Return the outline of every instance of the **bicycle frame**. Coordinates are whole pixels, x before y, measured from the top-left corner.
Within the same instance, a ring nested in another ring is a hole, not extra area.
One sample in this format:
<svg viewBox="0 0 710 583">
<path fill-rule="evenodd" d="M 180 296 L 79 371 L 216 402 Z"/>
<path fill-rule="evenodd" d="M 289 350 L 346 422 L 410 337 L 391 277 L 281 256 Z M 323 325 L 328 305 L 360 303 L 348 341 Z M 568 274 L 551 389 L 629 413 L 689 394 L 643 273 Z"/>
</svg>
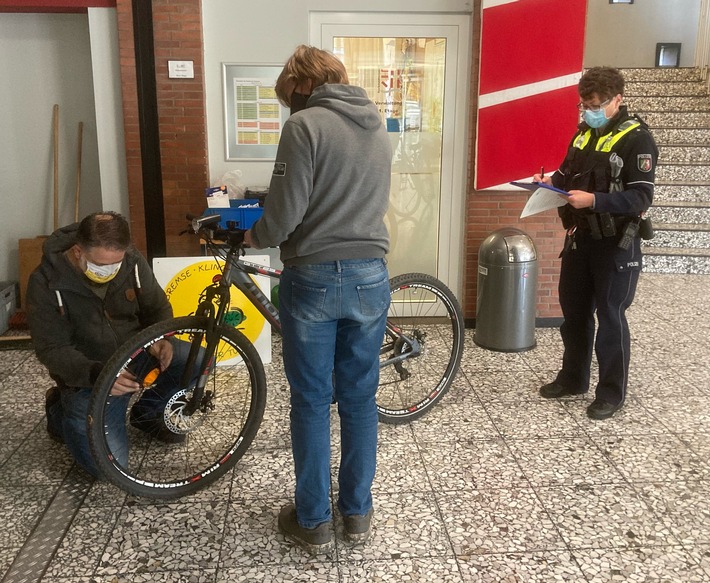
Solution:
<svg viewBox="0 0 710 583">
<path fill-rule="evenodd" d="M 282 330 L 278 309 L 262 291 L 250 276 L 261 275 L 277 280 L 282 276 L 280 270 L 244 260 L 239 254 L 239 248 L 231 245 L 225 257 L 225 265 L 217 285 L 206 288 L 205 295 L 197 309 L 197 314 L 208 317 L 206 345 L 204 359 L 201 366 L 202 373 L 195 386 L 192 399 L 187 408 L 193 412 L 202 401 L 205 385 L 211 369 L 215 364 L 212 359 L 218 337 L 213 332 L 216 325 L 222 323 L 230 304 L 231 290 L 232 285 L 244 294 L 247 300 L 254 306 L 280 335 Z M 388 320 L 386 324 L 385 334 L 390 341 L 382 345 L 380 355 L 392 353 L 391 357 L 380 361 L 380 369 L 392 365 L 404 381 L 410 374 L 402 365 L 403 361 L 421 355 L 422 346 L 418 339 L 404 335 L 400 328 Z M 188 361 L 192 363 L 197 356 L 203 338 L 199 338 L 193 345 Z M 214 311 L 215 296 L 219 298 L 216 314 Z M 191 368 L 187 366 L 185 376 Z M 185 377 L 183 386 L 188 385 Z"/>
</svg>

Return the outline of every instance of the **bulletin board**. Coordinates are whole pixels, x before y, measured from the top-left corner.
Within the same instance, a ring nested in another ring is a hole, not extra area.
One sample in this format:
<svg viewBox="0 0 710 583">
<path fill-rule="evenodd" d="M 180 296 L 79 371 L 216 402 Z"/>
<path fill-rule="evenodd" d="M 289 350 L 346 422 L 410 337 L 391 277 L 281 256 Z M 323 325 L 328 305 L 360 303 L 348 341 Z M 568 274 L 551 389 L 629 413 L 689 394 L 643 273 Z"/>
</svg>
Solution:
<svg viewBox="0 0 710 583">
<path fill-rule="evenodd" d="M 224 116 L 225 124 L 225 156 L 227 160 L 274 160 L 283 126 L 290 112 L 278 102 L 275 91 L 275 84 L 283 65 L 248 65 L 223 63 Z"/>
</svg>

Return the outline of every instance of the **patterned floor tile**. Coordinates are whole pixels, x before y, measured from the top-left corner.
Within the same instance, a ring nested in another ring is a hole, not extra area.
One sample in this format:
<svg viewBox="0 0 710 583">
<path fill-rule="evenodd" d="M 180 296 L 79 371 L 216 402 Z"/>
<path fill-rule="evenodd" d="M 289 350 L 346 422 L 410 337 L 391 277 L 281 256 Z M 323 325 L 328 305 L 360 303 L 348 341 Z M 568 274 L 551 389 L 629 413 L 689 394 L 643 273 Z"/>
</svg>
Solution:
<svg viewBox="0 0 710 583">
<path fill-rule="evenodd" d="M 590 583 L 610 583 L 614 582 L 635 583 L 665 582 L 704 583 L 710 580 L 699 564 L 681 546 L 669 547 L 662 546 L 658 547 L 645 547 L 622 550 L 599 549 L 575 550 L 573 555 Z"/>
<path fill-rule="evenodd" d="M 587 437 L 510 440 L 509 446 L 523 473 L 534 487 L 561 485 L 568 486 L 583 484 L 603 484 L 624 482 L 624 478 L 612 464 L 609 458 Z"/>
<path fill-rule="evenodd" d="M 483 488 L 503 488 L 526 487 L 528 483 L 510 450 L 502 439 L 494 440 L 476 440 L 451 442 L 427 442 L 420 445 L 423 459 L 430 479 L 435 491 L 446 491 L 477 490 Z"/>
<path fill-rule="evenodd" d="M 83 506 L 76 515 L 47 569 L 45 576 L 52 577 L 74 577 L 91 576 L 101 560 L 104 548 L 114 528 L 119 512 L 119 508 L 102 507 L 94 508 Z"/>
<path fill-rule="evenodd" d="M 504 553 L 545 550 L 561 550 L 565 548 L 564 542 L 532 489 L 528 488 L 490 489 L 452 493 L 445 492 L 437 496 L 448 534 L 457 556 L 463 555 L 470 556 L 492 553 Z"/>
<path fill-rule="evenodd" d="M 271 499 L 235 498 L 228 504 L 223 543 L 221 548 L 219 564 L 221 570 L 252 568 L 260 566 L 290 565 L 302 568 L 311 568 L 303 566 L 325 562 L 331 564 L 337 557 L 335 550 L 331 553 L 313 557 L 285 539 L 283 535 L 278 532 L 277 523 L 278 512 L 284 504 L 290 502 L 292 498 Z"/>
<path fill-rule="evenodd" d="M 536 492 L 564 539 L 571 549 L 588 548 L 618 548 L 678 544 L 678 540 L 673 537 L 670 529 L 650 508 L 631 486 L 625 485 L 603 484 L 605 485 L 584 485 L 573 487 L 560 487 L 540 488 Z"/>
<path fill-rule="evenodd" d="M 340 568 L 342 575 L 341 582 L 346 583 L 360 583 L 364 581 L 375 583 L 396 583 L 400 582 L 415 583 L 433 582 L 442 583 L 460 583 L 465 580 L 460 573 L 457 561 L 454 557 L 445 558 L 435 557 L 430 557 L 423 559 L 402 559 L 375 561 L 359 561 L 342 564 Z"/>
<path fill-rule="evenodd" d="M 491 420 L 485 409 L 476 398 L 469 397 L 465 402 L 456 402 L 444 400 L 425 416 L 411 423 L 416 442 L 449 441 L 500 438 L 500 433 Z"/>
<path fill-rule="evenodd" d="M 223 530 L 226 502 L 213 502 L 209 503 L 197 502 L 154 506 L 142 505 L 124 506 L 100 559 L 96 574 L 102 576 L 124 574 L 141 574 L 166 571 L 180 571 L 213 569 L 217 567 L 223 539 Z"/>
<path fill-rule="evenodd" d="M 630 481 L 670 481 L 707 479 L 710 475 L 710 469 L 705 460 L 696 455 L 679 439 L 673 435 L 649 435 L 641 437 L 628 435 L 622 436 L 594 437 L 594 441 L 620 472 Z"/>
<path fill-rule="evenodd" d="M 260 583 L 305 582 L 321 583 L 339 581 L 339 569 L 337 565 L 329 563 L 309 563 L 304 565 L 299 564 L 289 565 L 268 565 L 248 566 L 235 569 L 226 569 L 220 570 L 217 576 L 216 583 L 233 583 L 242 582 L 249 583 L 257 581 Z"/>
<path fill-rule="evenodd" d="M 646 409 L 657 418 L 659 423 L 670 431 L 675 433 L 690 432 L 701 432 L 710 431 L 710 400 L 705 396 L 685 396 L 677 400 L 657 399 L 652 398 L 644 399 L 643 404 Z"/>
<path fill-rule="evenodd" d="M 54 488 L 50 486 L 33 486 L 26 484 L 22 486 L 4 486 L 0 491 L 0 523 L 2 527 L 0 531 L 0 548 L 13 548 L 21 546 L 29 535 L 43 512 L 47 507 L 54 493 Z"/>
<path fill-rule="evenodd" d="M 494 401 L 522 401 L 538 399 L 538 390 L 541 385 L 540 377 L 532 371 L 496 371 L 486 374 L 477 373 L 473 374 L 467 373 L 467 379 L 477 395 L 483 402 Z"/>
<path fill-rule="evenodd" d="M 622 408 L 614 414 L 611 418 L 603 420 L 592 420 L 587 416 L 586 409 L 594 397 L 588 396 L 586 400 L 579 402 L 567 400 L 563 402 L 563 406 L 576 421 L 584 432 L 590 436 L 609 435 L 634 435 L 639 436 L 666 433 L 667 431 L 650 412 L 644 406 L 645 400 L 629 397 Z"/>
<path fill-rule="evenodd" d="M 648 504 L 683 545 L 710 545 L 710 483 L 703 481 L 648 484 L 639 487 L 640 496 Z"/>
<path fill-rule="evenodd" d="M 295 476 L 291 449 L 281 448 L 279 449 L 252 449 L 246 452 L 235 468 L 232 479 L 232 490 L 231 495 L 233 499 L 253 498 L 292 498 L 295 487 Z"/>
<path fill-rule="evenodd" d="M 0 580 L 2 580 L 20 550 L 20 546 L 12 547 L 4 547 L 0 546 Z"/>
<path fill-rule="evenodd" d="M 490 415 L 493 422 L 505 438 L 522 439 L 537 437 L 580 437 L 583 433 L 579 425 L 572 416 L 568 414 L 563 402 L 556 400 L 543 400 L 538 401 L 502 403 L 492 402 L 486 404 L 486 409 Z"/>
<path fill-rule="evenodd" d="M 383 560 L 395 560 L 409 558 L 442 557 L 454 556 L 433 494 L 409 493 L 395 494 L 374 494 L 374 514 L 371 524 L 372 533 L 370 538 L 365 544 L 354 545 L 343 542 L 343 530 L 342 519 L 338 512 L 335 516 L 335 527 L 339 542 L 338 549 L 340 561 Z"/>
<path fill-rule="evenodd" d="M 547 583 L 553 581 L 582 581 L 584 576 L 568 551 L 546 551 L 548 552 L 524 553 L 470 555 L 457 557 L 459 562 L 464 581 L 468 583 L 485 583 L 514 582 L 523 581 L 527 583 Z"/>
</svg>

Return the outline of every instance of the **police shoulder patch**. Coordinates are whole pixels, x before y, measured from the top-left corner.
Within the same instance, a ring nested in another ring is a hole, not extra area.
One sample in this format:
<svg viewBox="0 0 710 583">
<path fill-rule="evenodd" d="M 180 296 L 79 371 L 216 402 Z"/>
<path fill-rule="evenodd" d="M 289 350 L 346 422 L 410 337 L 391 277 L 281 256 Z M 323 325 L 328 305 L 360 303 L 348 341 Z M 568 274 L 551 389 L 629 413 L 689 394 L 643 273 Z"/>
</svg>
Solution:
<svg viewBox="0 0 710 583">
<path fill-rule="evenodd" d="M 651 154 L 637 154 L 637 162 L 638 170 L 642 172 L 649 172 L 652 168 L 652 158 Z"/>
<path fill-rule="evenodd" d="M 273 171 L 273 175 L 278 176 L 285 176 L 286 172 L 286 163 L 280 162 L 275 162 Z"/>
</svg>

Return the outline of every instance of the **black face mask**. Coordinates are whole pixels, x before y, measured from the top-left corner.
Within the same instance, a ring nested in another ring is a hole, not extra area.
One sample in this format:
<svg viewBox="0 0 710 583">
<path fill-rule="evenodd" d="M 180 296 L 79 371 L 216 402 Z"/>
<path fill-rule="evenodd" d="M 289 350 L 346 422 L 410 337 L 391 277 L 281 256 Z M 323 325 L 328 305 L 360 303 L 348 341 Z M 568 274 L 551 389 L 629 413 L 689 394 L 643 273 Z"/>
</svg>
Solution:
<svg viewBox="0 0 710 583">
<path fill-rule="evenodd" d="M 309 98 L 309 95 L 305 95 L 294 91 L 291 96 L 290 107 L 290 111 L 291 115 L 306 108 L 307 102 Z"/>
</svg>

